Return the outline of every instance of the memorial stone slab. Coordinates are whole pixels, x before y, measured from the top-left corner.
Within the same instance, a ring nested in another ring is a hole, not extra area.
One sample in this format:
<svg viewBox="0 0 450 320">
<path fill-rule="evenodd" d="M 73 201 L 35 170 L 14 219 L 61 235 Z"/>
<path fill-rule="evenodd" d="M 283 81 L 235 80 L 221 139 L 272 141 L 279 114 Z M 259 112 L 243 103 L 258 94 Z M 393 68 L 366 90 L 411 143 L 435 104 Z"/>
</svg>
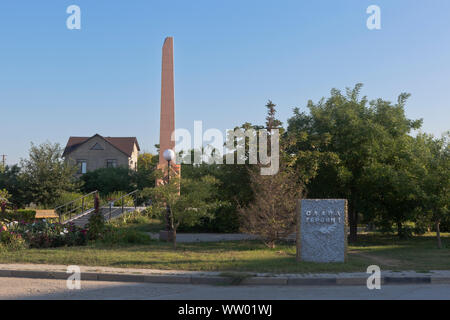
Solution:
<svg viewBox="0 0 450 320">
<path fill-rule="evenodd" d="M 343 199 L 308 199 L 300 201 L 299 216 L 299 235 L 297 239 L 297 244 L 298 256 L 301 261 L 318 262 L 328 263 L 329 262 L 345 262 L 347 250 L 347 200 Z"/>
</svg>

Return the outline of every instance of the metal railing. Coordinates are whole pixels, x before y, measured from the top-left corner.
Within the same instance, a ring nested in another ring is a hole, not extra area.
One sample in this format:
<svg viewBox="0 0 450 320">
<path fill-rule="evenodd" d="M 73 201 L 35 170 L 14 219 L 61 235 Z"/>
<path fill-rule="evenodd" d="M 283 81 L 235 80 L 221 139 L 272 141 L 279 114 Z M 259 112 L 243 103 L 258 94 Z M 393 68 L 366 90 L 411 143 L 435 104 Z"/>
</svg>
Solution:
<svg viewBox="0 0 450 320">
<path fill-rule="evenodd" d="M 76 215 L 84 212 L 88 209 L 93 209 L 91 208 L 85 208 L 88 203 L 88 197 L 92 196 L 92 200 L 96 199 L 95 198 L 95 195 L 98 194 L 98 190 L 91 192 L 81 197 L 66 203 L 55 208 L 54 211 L 58 214 L 59 218 L 59 222 L 61 223 L 65 220 L 70 220 L 72 217 L 72 215 Z M 76 212 L 81 209 L 81 211 L 77 213 Z M 68 216 L 68 219 L 64 219 Z"/>
<path fill-rule="evenodd" d="M 136 211 L 137 206 L 138 196 L 138 194 L 139 190 L 135 190 L 127 194 L 125 194 L 118 198 L 109 201 L 108 205 L 101 207 L 101 209 L 109 208 L 108 216 L 108 220 L 112 220 L 112 214 L 118 210 L 121 210 L 121 214 L 123 214 L 125 209 L 125 208 L 129 208 L 129 206 L 125 206 L 125 198 L 128 197 L 133 196 L 133 206 Z M 114 207 L 114 204 L 117 202 L 121 203 L 119 207 Z"/>
<path fill-rule="evenodd" d="M 84 214 L 88 214 L 94 211 L 95 208 L 92 201 L 92 205 L 86 206 L 88 202 L 86 199 L 92 195 L 95 200 L 95 195 L 99 191 L 94 191 L 79 198 L 57 207 L 53 210 L 58 213 L 60 223 L 64 223 L 67 221 L 74 220 L 80 217 Z M 129 193 L 124 194 L 117 198 L 104 201 L 99 205 L 99 213 L 103 215 L 108 220 L 112 219 L 116 212 L 120 210 L 120 216 L 130 207 L 136 210 L 138 206 L 139 190 L 135 190 Z M 132 205 L 126 202 L 130 200 L 129 197 L 133 197 L 132 201 L 133 201 Z"/>
</svg>

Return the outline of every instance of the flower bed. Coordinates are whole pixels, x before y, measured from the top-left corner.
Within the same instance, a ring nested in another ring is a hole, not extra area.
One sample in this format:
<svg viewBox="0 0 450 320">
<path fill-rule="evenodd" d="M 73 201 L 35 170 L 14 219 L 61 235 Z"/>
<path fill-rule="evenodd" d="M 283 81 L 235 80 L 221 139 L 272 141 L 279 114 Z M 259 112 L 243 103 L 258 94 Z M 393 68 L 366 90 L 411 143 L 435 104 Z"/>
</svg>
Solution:
<svg viewBox="0 0 450 320">
<path fill-rule="evenodd" d="M 23 221 L 19 222 L 16 221 L 0 226 L 0 244 L 7 248 L 25 247 L 34 248 L 49 248 L 67 246 L 81 246 L 87 244 L 87 230 L 83 229 L 72 224 L 63 225 L 63 224 L 47 222 L 46 219 L 29 223 Z"/>
</svg>

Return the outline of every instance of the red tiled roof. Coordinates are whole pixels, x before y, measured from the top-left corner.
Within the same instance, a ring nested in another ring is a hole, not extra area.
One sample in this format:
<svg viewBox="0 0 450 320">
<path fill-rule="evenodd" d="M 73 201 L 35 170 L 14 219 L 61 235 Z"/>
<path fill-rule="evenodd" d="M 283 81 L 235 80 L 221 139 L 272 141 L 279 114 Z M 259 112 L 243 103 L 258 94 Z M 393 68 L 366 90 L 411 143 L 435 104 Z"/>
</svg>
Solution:
<svg viewBox="0 0 450 320">
<path fill-rule="evenodd" d="M 77 148 L 92 138 L 96 136 L 100 137 L 112 145 L 116 148 L 124 153 L 129 156 L 131 156 L 134 148 L 135 143 L 139 152 L 140 148 L 136 137 L 104 137 L 98 134 L 97 134 L 92 137 L 70 137 L 64 151 L 63 156 L 68 155 L 66 154 L 73 152 Z"/>
</svg>

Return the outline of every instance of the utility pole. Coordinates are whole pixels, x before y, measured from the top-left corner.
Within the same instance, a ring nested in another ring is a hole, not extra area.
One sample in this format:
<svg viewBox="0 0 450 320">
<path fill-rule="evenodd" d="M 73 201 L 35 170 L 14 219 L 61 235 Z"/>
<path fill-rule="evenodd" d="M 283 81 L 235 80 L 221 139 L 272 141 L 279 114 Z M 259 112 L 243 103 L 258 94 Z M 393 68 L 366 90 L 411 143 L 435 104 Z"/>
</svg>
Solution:
<svg viewBox="0 0 450 320">
<path fill-rule="evenodd" d="M 4 155 L 1 155 L 2 159 L 2 164 L 3 168 L 5 168 L 5 164 L 7 155 L 6 154 L 2 154 Z"/>
</svg>

